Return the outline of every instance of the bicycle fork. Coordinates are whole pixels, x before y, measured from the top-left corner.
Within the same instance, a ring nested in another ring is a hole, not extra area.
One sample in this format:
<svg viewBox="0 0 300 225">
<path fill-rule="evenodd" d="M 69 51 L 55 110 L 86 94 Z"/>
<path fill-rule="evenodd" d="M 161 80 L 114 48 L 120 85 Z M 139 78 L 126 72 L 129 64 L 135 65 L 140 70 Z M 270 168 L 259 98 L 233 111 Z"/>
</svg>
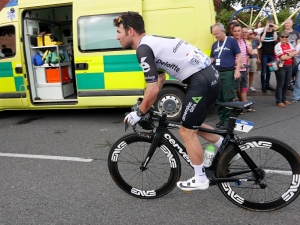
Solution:
<svg viewBox="0 0 300 225">
<path fill-rule="evenodd" d="M 141 171 L 142 172 L 146 170 L 147 170 L 147 166 L 153 155 L 158 145 L 161 138 L 161 134 L 159 133 L 155 133 L 155 135 L 152 142 L 148 152 L 144 161 L 141 165 L 140 169 Z"/>
</svg>

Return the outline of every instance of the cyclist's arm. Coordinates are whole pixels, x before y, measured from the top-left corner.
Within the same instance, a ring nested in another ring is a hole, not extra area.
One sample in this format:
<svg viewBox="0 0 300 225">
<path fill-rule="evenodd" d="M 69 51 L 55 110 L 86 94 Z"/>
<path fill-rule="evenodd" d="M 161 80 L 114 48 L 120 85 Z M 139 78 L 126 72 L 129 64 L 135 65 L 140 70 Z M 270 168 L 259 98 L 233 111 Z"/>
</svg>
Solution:
<svg viewBox="0 0 300 225">
<path fill-rule="evenodd" d="M 160 73 L 162 74 L 159 74 L 158 78 L 158 82 L 159 90 L 161 90 L 163 86 L 164 82 L 166 78 L 166 74 L 164 73 Z"/>
<path fill-rule="evenodd" d="M 137 52 L 137 57 L 140 64 L 143 70 L 146 82 L 147 82 L 146 90 L 145 91 L 143 100 L 139 108 L 142 113 L 146 113 L 154 103 L 161 88 L 162 88 L 164 80 L 165 80 L 165 75 L 164 73 L 160 75 L 158 73 L 157 68 L 154 62 L 154 55 L 152 49 L 147 45 L 143 44 L 138 47 Z"/>
</svg>

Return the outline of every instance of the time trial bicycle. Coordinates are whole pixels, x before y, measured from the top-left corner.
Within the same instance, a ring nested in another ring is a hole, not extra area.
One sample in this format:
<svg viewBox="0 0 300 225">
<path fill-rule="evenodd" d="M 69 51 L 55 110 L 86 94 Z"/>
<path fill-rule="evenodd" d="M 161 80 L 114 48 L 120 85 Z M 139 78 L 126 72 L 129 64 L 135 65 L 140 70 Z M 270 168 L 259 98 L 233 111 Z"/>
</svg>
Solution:
<svg viewBox="0 0 300 225">
<path fill-rule="evenodd" d="M 295 200 L 300 192 L 300 158 L 296 151 L 282 141 L 268 137 L 258 136 L 243 138 L 236 134 L 237 126 L 240 131 L 247 126 L 248 122 L 237 120 L 238 115 L 247 107 L 254 103 L 250 101 L 246 102 L 230 102 L 217 104 L 231 109 L 231 114 L 227 130 L 216 130 L 200 128 L 199 131 L 221 135 L 225 138 L 217 151 L 210 167 L 206 168 L 206 174 L 210 181 L 210 185 L 217 185 L 227 199 L 238 206 L 253 211 L 272 211 L 286 206 Z M 180 178 L 181 168 L 180 155 L 192 167 L 191 162 L 184 146 L 170 131 L 170 129 L 179 128 L 179 123 L 166 120 L 166 115 L 151 110 L 141 119 L 137 126 L 133 126 L 134 133 L 127 134 L 115 142 L 111 148 L 108 158 L 108 166 L 112 179 L 125 192 L 137 198 L 148 199 L 158 198 L 171 192 Z M 148 131 L 138 131 L 138 126 Z M 235 160 L 238 153 L 242 158 Z"/>
</svg>

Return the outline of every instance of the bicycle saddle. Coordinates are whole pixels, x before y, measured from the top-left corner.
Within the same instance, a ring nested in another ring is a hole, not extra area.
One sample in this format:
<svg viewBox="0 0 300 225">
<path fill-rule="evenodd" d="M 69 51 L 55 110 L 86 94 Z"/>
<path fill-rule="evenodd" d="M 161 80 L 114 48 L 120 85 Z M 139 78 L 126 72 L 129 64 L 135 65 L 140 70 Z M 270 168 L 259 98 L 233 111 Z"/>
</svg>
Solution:
<svg viewBox="0 0 300 225">
<path fill-rule="evenodd" d="M 216 103 L 216 105 L 232 108 L 241 109 L 243 109 L 252 105 L 253 104 L 255 104 L 255 102 L 250 101 L 247 101 L 243 102 L 226 102 Z"/>
</svg>

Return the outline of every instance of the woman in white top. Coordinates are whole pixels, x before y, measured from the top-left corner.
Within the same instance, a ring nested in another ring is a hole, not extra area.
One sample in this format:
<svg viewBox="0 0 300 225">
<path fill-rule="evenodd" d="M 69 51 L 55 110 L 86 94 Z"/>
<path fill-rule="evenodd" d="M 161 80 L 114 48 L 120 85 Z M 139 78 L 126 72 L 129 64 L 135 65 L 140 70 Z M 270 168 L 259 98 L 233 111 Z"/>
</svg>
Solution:
<svg viewBox="0 0 300 225">
<path fill-rule="evenodd" d="M 256 32 L 256 37 L 259 42 L 258 50 L 260 47 L 261 49 L 262 44 L 261 46 L 261 41 L 260 39 L 261 35 L 263 32 L 265 28 L 263 26 L 262 22 L 260 21 L 256 24 L 256 28 L 254 30 L 255 34 Z"/>
</svg>

